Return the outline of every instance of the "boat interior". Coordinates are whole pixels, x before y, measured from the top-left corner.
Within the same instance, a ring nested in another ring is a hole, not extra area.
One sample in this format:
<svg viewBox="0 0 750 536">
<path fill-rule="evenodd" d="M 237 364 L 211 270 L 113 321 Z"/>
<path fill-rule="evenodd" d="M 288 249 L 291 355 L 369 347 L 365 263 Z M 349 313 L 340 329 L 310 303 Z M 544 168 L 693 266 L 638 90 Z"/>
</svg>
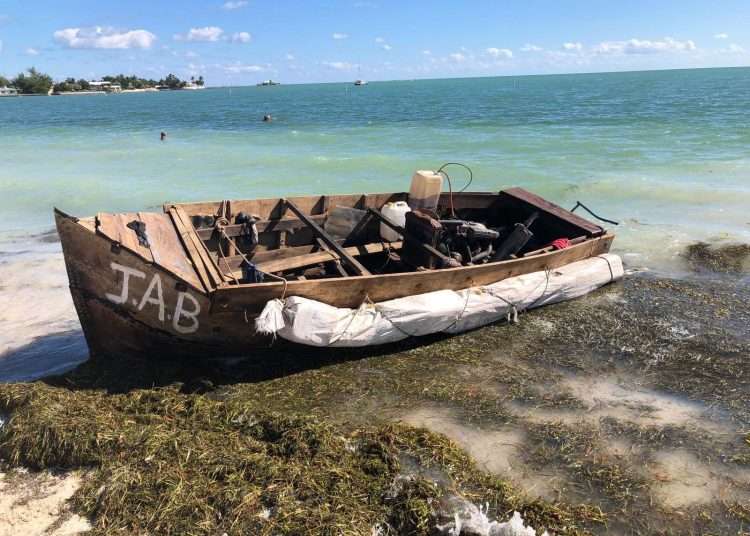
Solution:
<svg viewBox="0 0 750 536">
<path fill-rule="evenodd" d="M 593 239 L 605 233 L 604 229 L 521 188 L 513 188 L 494 193 L 441 193 L 435 207 L 412 210 L 405 208 L 410 202 L 408 193 L 329 195 L 252 200 L 231 200 L 203 203 L 164 204 L 164 213 L 169 214 L 206 289 L 264 282 L 310 280 L 432 270 L 507 261 L 553 251 Z M 402 216 L 393 217 L 394 210 Z"/>
</svg>

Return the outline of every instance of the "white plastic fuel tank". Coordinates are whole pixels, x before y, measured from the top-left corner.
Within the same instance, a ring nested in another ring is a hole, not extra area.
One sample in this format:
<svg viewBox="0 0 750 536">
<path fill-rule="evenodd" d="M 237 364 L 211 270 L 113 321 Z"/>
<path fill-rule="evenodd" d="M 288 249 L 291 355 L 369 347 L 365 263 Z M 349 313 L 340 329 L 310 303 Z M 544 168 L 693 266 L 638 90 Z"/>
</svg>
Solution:
<svg viewBox="0 0 750 536">
<path fill-rule="evenodd" d="M 381 214 L 390 221 L 402 227 L 405 227 L 406 217 L 406 213 L 411 211 L 410 205 L 403 201 L 385 203 L 381 210 Z M 383 223 L 381 221 L 380 228 L 380 234 L 382 239 L 389 242 L 394 242 L 400 240 L 401 236 L 395 231 Z"/>
<path fill-rule="evenodd" d="M 411 184 L 408 203 L 413 210 L 420 209 L 436 210 L 441 192 L 442 192 L 443 179 L 442 175 L 429 170 L 417 170 L 413 176 Z"/>
</svg>

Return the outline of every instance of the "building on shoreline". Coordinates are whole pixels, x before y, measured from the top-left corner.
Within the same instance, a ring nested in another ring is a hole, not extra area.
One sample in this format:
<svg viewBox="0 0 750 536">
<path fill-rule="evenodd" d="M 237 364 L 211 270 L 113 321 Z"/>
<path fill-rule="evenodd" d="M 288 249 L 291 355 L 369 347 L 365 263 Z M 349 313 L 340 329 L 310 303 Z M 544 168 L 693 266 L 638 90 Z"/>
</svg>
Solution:
<svg viewBox="0 0 750 536">
<path fill-rule="evenodd" d="M 16 88 L 6 87 L 0 87 L 0 97 L 15 97 L 19 96 L 18 91 Z"/>
<path fill-rule="evenodd" d="M 120 85 L 107 81 L 92 81 L 88 83 L 92 91 L 102 91 L 108 93 L 121 93 L 122 89 Z"/>
</svg>

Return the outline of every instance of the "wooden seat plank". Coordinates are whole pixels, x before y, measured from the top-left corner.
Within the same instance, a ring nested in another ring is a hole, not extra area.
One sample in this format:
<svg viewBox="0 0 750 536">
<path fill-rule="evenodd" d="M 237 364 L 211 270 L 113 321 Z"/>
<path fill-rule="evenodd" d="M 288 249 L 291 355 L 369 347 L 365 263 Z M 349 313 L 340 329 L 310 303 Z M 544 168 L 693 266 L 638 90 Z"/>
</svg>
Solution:
<svg viewBox="0 0 750 536">
<path fill-rule="evenodd" d="M 321 238 L 326 244 L 329 247 L 338 254 L 342 261 L 346 263 L 351 268 L 359 275 L 371 275 L 369 271 L 351 255 L 346 252 L 344 248 L 339 245 L 336 240 L 332 237 L 290 200 L 285 199 L 284 204 L 297 215 L 297 217 L 307 225 L 317 237 Z"/>
<path fill-rule="evenodd" d="M 340 258 L 336 252 L 329 250 L 323 250 L 299 255 L 292 257 L 271 260 L 256 264 L 257 269 L 263 272 L 272 273 L 296 269 L 325 262 L 340 260 Z M 386 247 L 380 243 L 375 243 L 344 248 L 352 256 L 380 253 L 387 249 L 394 250 L 399 250 L 402 246 L 402 242 L 395 242 Z"/>
</svg>

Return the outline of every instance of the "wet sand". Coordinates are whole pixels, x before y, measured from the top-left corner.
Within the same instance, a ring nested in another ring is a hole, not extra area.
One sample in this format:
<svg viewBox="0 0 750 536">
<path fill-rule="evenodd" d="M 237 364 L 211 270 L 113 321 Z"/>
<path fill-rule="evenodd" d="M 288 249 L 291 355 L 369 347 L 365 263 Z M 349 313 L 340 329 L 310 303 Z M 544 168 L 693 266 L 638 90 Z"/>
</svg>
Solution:
<svg viewBox="0 0 750 536">
<path fill-rule="evenodd" d="M 36 535 L 61 536 L 70 536 L 83 533 L 92 528 L 87 520 L 73 513 L 67 503 L 80 486 L 81 476 L 75 473 L 61 474 L 54 474 L 47 472 L 33 473 L 23 470 L 16 470 L 0 474 L 0 511 L 3 515 L 0 519 L 0 536 Z"/>
</svg>

